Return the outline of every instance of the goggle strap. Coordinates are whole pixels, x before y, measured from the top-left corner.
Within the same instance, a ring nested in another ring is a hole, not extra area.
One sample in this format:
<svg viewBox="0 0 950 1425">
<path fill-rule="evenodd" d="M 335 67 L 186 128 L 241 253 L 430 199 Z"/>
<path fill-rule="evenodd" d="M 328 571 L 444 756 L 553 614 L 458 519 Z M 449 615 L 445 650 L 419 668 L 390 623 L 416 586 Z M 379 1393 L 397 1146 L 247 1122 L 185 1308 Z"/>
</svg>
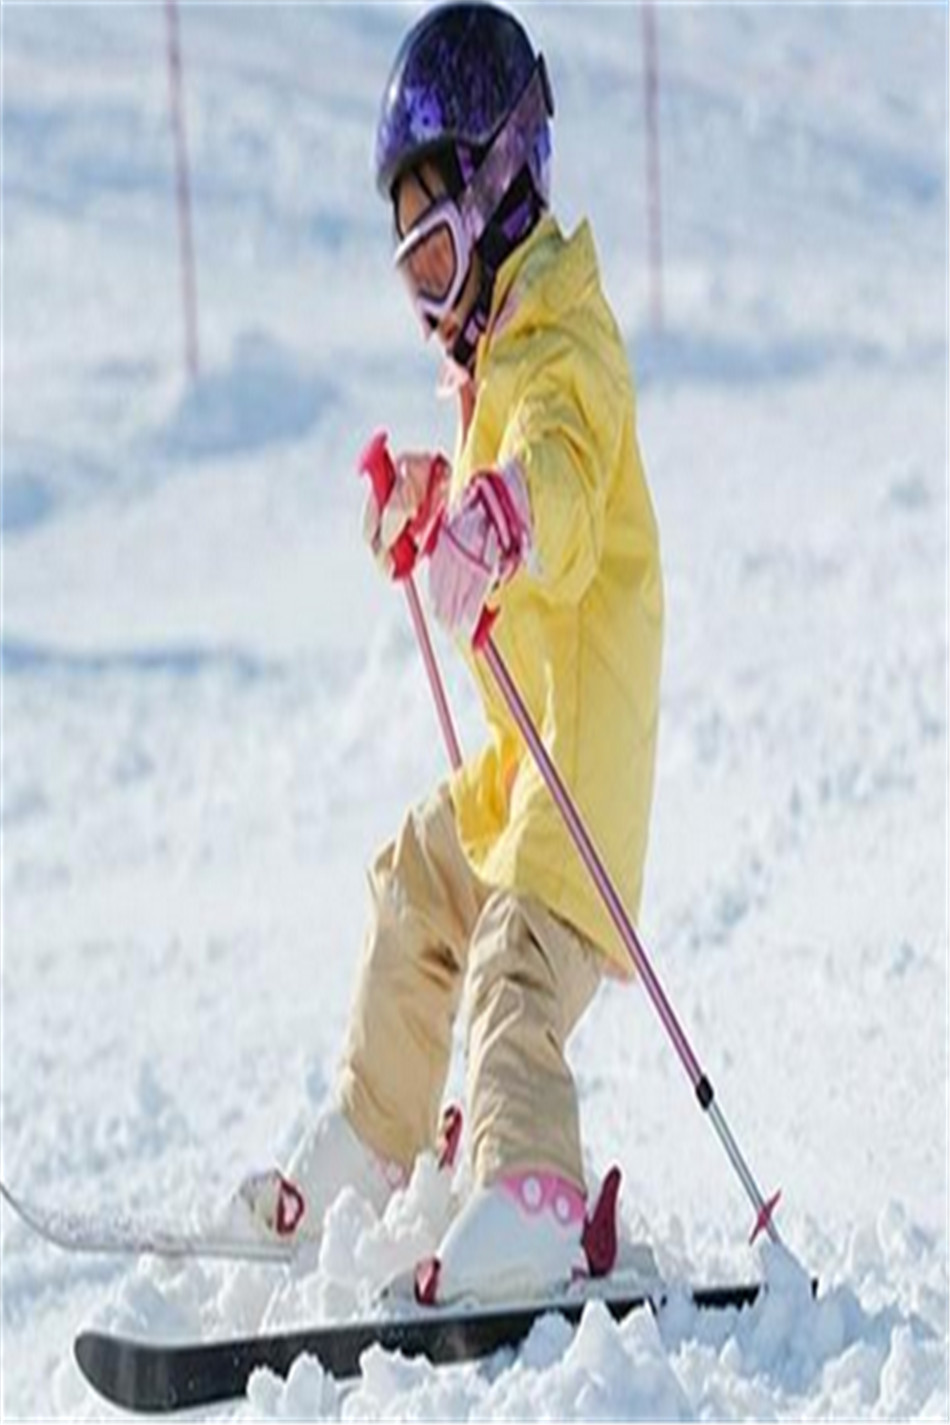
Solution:
<svg viewBox="0 0 950 1425">
<path fill-rule="evenodd" d="M 530 147 L 552 111 L 549 88 L 543 58 L 539 59 L 532 76 L 502 127 L 496 135 L 483 161 L 468 183 L 459 202 L 472 243 L 477 243 L 498 207 L 500 200 L 529 158 Z M 525 132 L 530 134 L 530 142 L 525 141 Z"/>
</svg>

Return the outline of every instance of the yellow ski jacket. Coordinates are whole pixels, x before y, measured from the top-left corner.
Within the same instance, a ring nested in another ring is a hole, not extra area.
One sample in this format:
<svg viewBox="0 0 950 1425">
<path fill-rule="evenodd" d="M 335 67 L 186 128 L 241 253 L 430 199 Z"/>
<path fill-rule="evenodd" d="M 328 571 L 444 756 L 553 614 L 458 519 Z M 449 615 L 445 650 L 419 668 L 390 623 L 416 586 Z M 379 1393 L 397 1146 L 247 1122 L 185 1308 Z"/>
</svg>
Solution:
<svg viewBox="0 0 950 1425">
<path fill-rule="evenodd" d="M 655 765 L 663 621 L 663 594 L 657 529 L 637 446 L 633 387 L 622 339 L 602 291 L 592 236 L 586 221 L 568 240 L 549 216 L 499 270 L 487 331 L 480 344 L 475 368 L 474 409 L 456 447 L 451 494 L 453 501 L 477 472 L 519 460 L 527 481 L 534 526 L 531 560 L 499 593 L 495 641 L 633 919 L 639 912 Z M 622 977 L 632 972 L 629 957 L 482 659 L 465 649 L 482 697 L 491 735 L 489 744 L 452 778 L 452 797 L 462 845 L 476 873 L 493 885 L 533 894 L 602 949 Z"/>
</svg>

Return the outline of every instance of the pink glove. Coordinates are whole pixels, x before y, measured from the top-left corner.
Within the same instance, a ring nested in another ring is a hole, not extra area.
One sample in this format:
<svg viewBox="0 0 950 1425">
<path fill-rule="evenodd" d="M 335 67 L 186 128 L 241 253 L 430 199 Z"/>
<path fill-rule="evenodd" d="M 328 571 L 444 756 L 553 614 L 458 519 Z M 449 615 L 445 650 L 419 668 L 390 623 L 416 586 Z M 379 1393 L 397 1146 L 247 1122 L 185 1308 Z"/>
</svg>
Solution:
<svg viewBox="0 0 950 1425">
<path fill-rule="evenodd" d="M 448 630 L 470 636 L 474 633 L 487 596 L 497 587 L 509 580 L 525 560 L 531 547 L 531 512 L 526 484 L 520 465 L 513 463 L 501 470 L 478 473 L 467 486 L 458 507 L 443 518 L 429 559 L 429 588 L 434 614 Z"/>
<path fill-rule="evenodd" d="M 396 480 L 384 505 L 380 508 L 373 489 L 369 490 L 363 510 L 363 534 L 383 572 L 391 578 L 397 575 L 393 551 L 407 529 L 420 549 L 424 548 L 445 503 L 450 473 L 448 462 L 440 454 L 404 453 L 395 460 Z"/>
</svg>

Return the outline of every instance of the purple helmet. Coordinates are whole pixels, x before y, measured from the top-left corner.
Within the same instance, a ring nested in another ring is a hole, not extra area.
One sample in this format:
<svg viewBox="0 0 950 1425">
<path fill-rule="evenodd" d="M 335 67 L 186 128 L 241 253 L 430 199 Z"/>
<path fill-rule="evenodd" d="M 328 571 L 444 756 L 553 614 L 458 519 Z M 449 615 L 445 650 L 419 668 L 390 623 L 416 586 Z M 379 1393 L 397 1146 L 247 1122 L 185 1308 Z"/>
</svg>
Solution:
<svg viewBox="0 0 950 1425">
<path fill-rule="evenodd" d="M 399 49 L 385 91 L 376 133 L 374 174 L 382 196 L 391 196 L 397 179 L 429 156 L 438 157 L 448 149 L 462 157 L 464 181 L 470 164 L 477 166 L 535 79 L 544 95 L 540 104 L 522 106 L 528 122 L 518 122 L 517 142 L 506 136 L 513 155 L 521 159 L 519 174 L 526 166 L 541 206 L 547 206 L 552 99 L 542 56 L 536 54 L 523 26 L 512 14 L 490 3 L 451 3 L 429 10 L 408 33 Z M 506 174 L 508 185 L 518 175 Z"/>
</svg>

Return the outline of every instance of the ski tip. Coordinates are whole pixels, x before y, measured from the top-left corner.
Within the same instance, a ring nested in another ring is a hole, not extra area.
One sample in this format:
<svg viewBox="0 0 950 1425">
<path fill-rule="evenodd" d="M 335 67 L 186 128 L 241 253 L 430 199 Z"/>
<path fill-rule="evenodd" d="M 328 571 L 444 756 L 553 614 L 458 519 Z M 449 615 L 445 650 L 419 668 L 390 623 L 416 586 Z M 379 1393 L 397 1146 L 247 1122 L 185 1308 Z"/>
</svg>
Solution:
<svg viewBox="0 0 950 1425">
<path fill-rule="evenodd" d="M 86 1375 L 86 1364 L 89 1359 L 92 1348 L 91 1344 L 94 1339 L 94 1333 L 83 1331 L 75 1339 L 73 1345 L 73 1353 L 81 1371 Z"/>
<path fill-rule="evenodd" d="M 93 1330 L 81 1331 L 74 1341 L 73 1350 L 75 1361 L 86 1382 L 104 1399 L 111 1404 L 138 1413 L 164 1414 L 175 1410 L 188 1403 L 169 1384 L 167 1373 L 163 1366 L 163 1348 Z"/>
<path fill-rule="evenodd" d="M 74 1341 L 73 1352 L 77 1366 L 88 1384 L 101 1395 L 113 1403 L 131 1408 L 134 1404 L 132 1398 L 120 1390 L 121 1382 L 111 1379 L 112 1373 L 108 1368 L 108 1356 L 104 1348 L 104 1338 L 96 1332 L 85 1331 L 80 1333 Z"/>
<path fill-rule="evenodd" d="M 0 1196 L 8 1205 L 12 1209 L 20 1215 L 22 1215 L 22 1209 L 18 1200 L 4 1182 L 0 1178 Z"/>
<path fill-rule="evenodd" d="M 82 1330 L 75 1339 L 73 1348 L 76 1360 L 84 1374 L 92 1367 L 105 1341 L 113 1342 L 118 1339 L 93 1330 Z"/>
</svg>

